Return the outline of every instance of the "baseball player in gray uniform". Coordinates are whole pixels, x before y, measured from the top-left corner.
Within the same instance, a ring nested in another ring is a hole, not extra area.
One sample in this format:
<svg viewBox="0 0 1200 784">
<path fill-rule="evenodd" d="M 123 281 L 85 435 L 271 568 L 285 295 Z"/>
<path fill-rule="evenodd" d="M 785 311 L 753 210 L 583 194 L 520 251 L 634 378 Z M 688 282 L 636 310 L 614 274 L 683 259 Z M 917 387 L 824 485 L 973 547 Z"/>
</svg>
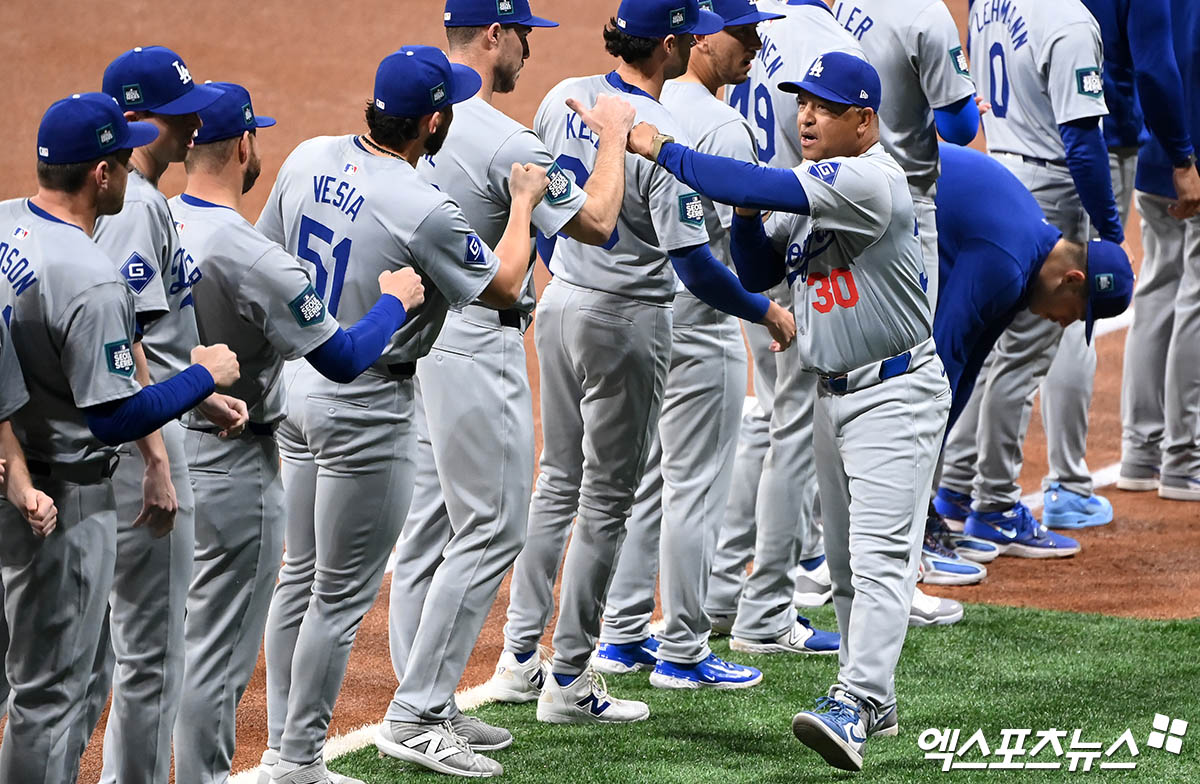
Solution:
<svg viewBox="0 0 1200 784">
<path fill-rule="evenodd" d="M 175 732 L 176 773 L 181 781 L 223 781 L 228 776 L 234 747 L 235 711 L 258 657 L 269 601 L 283 553 L 284 499 L 274 430 L 284 414 L 284 390 L 281 376 L 285 360 L 303 357 L 321 373 L 346 383 L 375 362 L 409 310 L 421 303 L 421 284 L 412 269 L 383 273 L 379 283 L 384 295 L 363 322 L 342 332 L 314 290 L 302 262 L 259 233 L 237 212 L 260 171 L 256 129 L 274 125 L 274 119 L 255 114 L 248 92 L 236 83 L 213 83 L 222 96 L 200 113 L 204 124 L 187 159 L 187 191 L 169 202 L 186 256 L 202 274 L 192 289 L 201 339 L 226 342 L 239 356 L 243 377 L 232 391 L 249 405 L 250 422 L 239 438 L 226 438 L 194 412 L 185 419 L 188 462 L 197 504 L 195 571 L 188 597 L 186 690 Z"/>
<path fill-rule="evenodd" d="M 430 354 L 417 362 L 416 395 L 417 473 L 412 506 L 398 542 L 391 583 L 389 621 L 391 655 L 399 685 L 386 720 L 426 730 L 447 720 L 475 751 L 499 749 L 512 743 L 512 735 L 459 712 L 453 697 L 500 584 L 524 543 L 535 461 L 533 412 L 523 336 L 535 302 L 531 266 L 517 305 L 501 311 L 479 302 L 450 310 Z M 455 107 L 456 118 L 438 155 L 422 157 L 417 171 L 456 201 L 483 242 L 494 247 L 501 241 L 509 219 L 512 164 L 534 163 L 550 172 L 549 194 L 532 210 L 533 225 L 545 236 L 564 234 L 595 245 L 605 244 L 615 228 L 624 189 L 625 141 L 634 116 L 633 109 L 607 95 L 600 101 L 625 116 L 606 116 L 595 170 L 585 183 L 573 183 L 535 134 L 491 105 L 494 94 L 512 92 L 529 52 L 528 36 L 534 27 L 552 27 L 557 23 L 534 16 L 524 0 L 507 5 L 488 0 L 447 0 L 444 17 L 451 61 L 471 67 L 482 77 L 480 93 Z M 402 757 L 440 772 L 457 773 L 468 758 L 424 744 L 401 744 Z M 470 421 L 471 438 L 462 438 L 462 425 Z"/>
<path fill-rule="evenodd" d="M 5 665 L 11 688 L 8 722 L 0 755 L 0 781 L 46 783 L 76 781 L 80 758 L 89 737 L 82 714 L 113 580 L 117 546 L 117 507 L 112 480 L 118 444 L 142 438 L 238 377 L 236 358 L 224 346 L 193 348 L 189 367 L 158 384 L 143 389 L 134 377 L 134 302 L 126 282 L 91 238 L 97 215 L 118 213 L 123 203 L 130 150 L 153 141 L 158 131 L 147 123 L 128 123 L 111 96 L 88 92 L 54 103 L 44 116 L 38 134 L 38 195 L 0 204 L 0 269 L 7 285 L 0 285 L 0 306 L 29 389 L 30 402 L 14 414 L 12 425 L 26 451 L 28 469 L 59 509 L 56 529 L 43 539 L 10 502 L 0 502 L 0 560 L 11 639 Z"/>
<path fill-rule="evenodd" d="M 421 275 L 426 299 L 391 340 L 381 358 L 355 382 L 338 383 L 301 364 L 290 381 L 286 419 L 278 432 L 287 502 L 286 557 L 271 604 L 266 637 L 269 747 L 280 754 L 270 780 L 283 784 L 329 781 L 321 756 L 330 716 L 341 685 L 355 631 L 375 599 L 387 561 L 408 512 L 414 472 L 413 379 L 416 360 L 431 350 L 449 306 L 462 307 L 479 300 L 495 308 L 511 308 L 521 296 L 531 253 L 530 212 L 546 192 L 547 176 L 538 166 L 512 166 L 508 183 L 512 199 L 508 228 L 494 252 L 475 233 L 453 200 L 420 177 L 414 168 L 421 155 L 437 153 L 449 129 L 455 105 L 473 96 L 482 84 L 478 74 L 431 47 L 409 46 L 387 56 L 378 67 L 373 98 L 367 108 L 368 134 L 311 139 L 298 147 L 286 160 L 258 223 L 259 230 L 315 265 L 316 287 L 331 313 L 347 320 L 364 317 L 377 295 L 376 279 L 382 271 L 411 267 Z M 430 756 L 453 753 L 484 773 L 496 764 L 474 754 L 447 723 L 415 726 L 385 721 L 375 740 L 382 751 L 395 754 L 408 742 L 428 745 Z"/>
<path fill-rule="evenodd" d="M 924 266 L 904 172 L 879 144 L 880 77 L 864 59 L 838 52 L 818 56 L 801 81 L 782 84 L 797 94 L 798 128 L 806 163 L 795 169 L 775 169 L 696 152 L 661 135 L 656 128 L 639 125 L 631 132 L 630 147 L 716 200 L 742 207 L 731 229 L 733 260 L 746 287 L 762 290 L 786 279 L 792 283 L 802 363 L 821 377 L 815 411 L 814 454 L 836 610 L 842 638 L 839 679 L 814 710 L 795 715 L 793 733 L 837 768 L 860 770 L 867 736 L 895 728 L 894 670 L 905 638 L 928 495 L 950 404 L 950 390 L 931 337 L 931 311 L 920 281 Z M 757 209 L 776 209 L 763 225 Z"/>
<path fill-rule="evenodd" d="M 560 237 L 549 264 L 555 278 L 543 293 L 537 332 L 544 444 L 524 550 L 515 565 L 504 651 L 498 664 L 495 695 L 507 701 L 527 701 L 539 692 L 538 719 L 555 723 L 625 722 L 645 719 L 650 713 L 645 703 L 615 699 L 589 665 L 611 576 L 658 417 L 671 351 L 671 305 L 678 277 L 700 300 L 749 319 L 769 324 L 781 345 L 791 343 L 791 327 L 783 310 L 747 293 L 708 250 L 702 197 L 639 159 L 627 161 L 625 196 L 616 230 L 607 245 L 597 248 Z M 563 81 L 544 98 L 535 119 L 535 129 L 562 166 L 580 179 L 595 166 L 597 138 L 580 111 L 605 93 L 625 98 L 643 117 L 679 128 L 657 98 L 666 79 L 685 73 L 692 34 L 713 34 L 725 27 L 722 19 L 690 0 L 681 6 L 665 0 L 625 0 L 605 30 L 606 50 L 623 60 L 611 74 Z M 537 646 L 554 607 L 553 588 L 565 541 L 578 514 L 564 568 L 551 677 L 545 677 Z"/>
<path fill-rule="evenodd" d="M 739 419 L 745 400 L 746 355 L 738 320 L 709 307 L 687 292 L 677 292 L 674 302 L 672 355 L 658 428 L 613 579 L 594 665 L 600 671 L 620 673 L 653 666 L 650 683 L 661 688 L 750 687 L 762 679 L 757 669 L 729 664 L 712 655 L 707 642 L 712 625 L 704 609 L 715 544 L 728 502 Z M 782 17 L 758 11 L 748 0 L 715 0 L 713 9 L 727 25 L 719 34 L 698 37 L 685 75 L 664 85 L 662 101 L 700 151 L 745 160 L 757 160 L 753 132 L 740 113 L 715 96 L 722 85 L 745 82 L 760 45 L 757 23 Z M 715 255 L 729 263 L 728 231 L 733 208 L 705 200 L 706 226 Z M 813 629 L 789 612 L 785 637 L 800 651 L 836 652 L 836 635 L 817 636 Z M 661 590 L 665 629 L 653 640 L 648 628 L 655 603 L 656 576 Z"/>
</svg>

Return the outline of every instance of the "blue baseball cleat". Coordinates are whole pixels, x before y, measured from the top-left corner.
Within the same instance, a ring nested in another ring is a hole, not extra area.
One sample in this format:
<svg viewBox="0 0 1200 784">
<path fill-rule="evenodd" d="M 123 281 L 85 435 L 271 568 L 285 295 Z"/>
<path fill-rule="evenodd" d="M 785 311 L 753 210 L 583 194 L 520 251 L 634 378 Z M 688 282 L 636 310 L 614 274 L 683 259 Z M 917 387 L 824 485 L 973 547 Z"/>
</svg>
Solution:
<svg viewBox="0 0 1200 784">
<path fill-rule="evenodd" d="M 798 740 L 821 755 L 827 763 L 836 768 L 851 771 L 861 771 L 867 737 L 869 733 L 861 706 L 855 698 L 839 690 L 836 697 L 823 697 L 818 699 L 816 711 L 804 711 L 795 715 L 792 724 L 793 733 Z"/>
<path fill-rule="evenodd" d="M 654 668 L 658 661 L 656 654 L 660 643 L 652 636 L 640 642 L 625 644 L 601 643 L 592 657 L 592 665 L 595 670 L 608 674 L 621 675 Z"/>
<path fill-rule="evenodd" d="M 825 655 L 838 653 L 841 641 L 840 634 L 815 629 L 806 617 L 797 615 L 792 627 L 776 637 L 755 639 L 734 637 L 730 643 L 730 649 L 741 652 L 759 654 L 792 653 Z"/>
<path fill-rule="evenodd" d="M 649 679 L 650 685 L 658 688 L 679 689 L 697 689 L 702 688 L 729 689 L 748 688 L 762 681 L 762 673 L 757 669 L 734 664 L 721 659 L 711 653 L 706 659 L 694 664 L 680 664 L 660 659 Z"/>
<path fill-rule="evenodd" d="M 935 496 L 933 502 L 936 512 L 943 517 L 948 528 L 956 532 L 961 532 L 966 519 L 971 513 L 972 500 L 970 495 L 957 492 L 941 486 Z"/>
<path fill-rule="evenodd" d="M 995 543 L 1000 549 L 1002 555 L 1030 558 L 1059 558 L 1072 556 L 1081 550 L 1079 543 L 1073 539 L 1050 531 L 1036 520 L 1028 508 L 1023 503 L 1017 503 L 1008 509 L 994 512 L 973 512 L 966 522 L 964 532 L 972 537 Z"/>
<path fill-rule="evenodd" d="M 946 540 L 957 555 L 962 558 L 982 564 L 988 564 L 1000 555 L 1000 548 L 994 543 L 978 539 L 961 534 L 950 533 Z"/>
<path fill-rule="evenodd" d="M 927 518 L 925 534 L 921 554 L 921 580 L 927 584 L 946 585 L 969 585 L 981 582 L 986 578 L 987 570 L 982 564 L 964 558 L 948 545 L 951 534 L 942 518 L 931 505 Z"/>
<path fill-rule="evenodd" d="M 1064 489 L 1057 483 L 1053 483 L 1045 492 L 1042 518 L 1043 524 L 1050 528 L 1077 529 L 1107 524 L 1113 520 L 1113 509 L 1111 504 L 1106 498 L 1096 495 L 1086 497 Z"/>
</svg>

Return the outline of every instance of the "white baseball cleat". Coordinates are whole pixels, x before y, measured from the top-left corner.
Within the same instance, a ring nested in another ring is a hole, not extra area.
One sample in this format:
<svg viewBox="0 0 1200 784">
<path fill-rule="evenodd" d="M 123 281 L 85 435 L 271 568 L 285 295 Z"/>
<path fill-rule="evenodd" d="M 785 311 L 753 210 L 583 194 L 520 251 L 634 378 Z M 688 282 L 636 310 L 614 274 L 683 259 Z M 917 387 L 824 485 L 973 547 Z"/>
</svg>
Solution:
<svg viewBox="0 0 1200 784">
<path fill-rule="evenodd" d="M 474 752 L 492 751 L 506 748 L 513 744 L 513 735 L 506 729 L 490 725 L 478 718 L 458 711 L 450 720 L 451 725 L 456 734 L 466 740 Z"/>
<path fill-rule="evenodd" d="M 929 596 L 916 587 L 914 593 L 909 618 L 909 626 L 951 625 L 963 619 L 964 610 L 962 604 L 954 600 Z"/>
<path fill-rule="evenodd" d="M 798 607 L 819 607 L 830 601 L 832 594 L 832 584 L 828 566 L 826 559 L 822 556 L 819 564 L 811 570 L 805 569 L 802 565 L 798 567 L 796 583 L 793 598 L 793 604 Z"/>
<path fill-rule="evenodd" d="M 512 652 L 505 650 L 500 656 L 493 677 L 489 680 L 487 691 L 492 698 L 499 702 L 520 704 L 538 700 L 544 685 L 550 677 L 548 649 L 539 645 L 536 651 L 526 662 L 520 662 Z"/>
<path fill-rule="evenodd" d="M 553 674 L 547 679 L 537 705 L 537 719 L 542 722 L 560 724 L 622 723 L 641 721 L 648 718 L 650 713 L 648 706 L 640 701 L 622 700 L 609 695 L 603 677 L 590 668 L 565 686 L 559 685 Z"/>
<path fill-rule="evenodd" d="M 500 775 L 503 771 L 501 764 L 472 750 L 467 740 L 455 732 L 451 722 L 428 723 L 384 721 L 376 731 L 375 743 L 381 755 L 407 761 L 440 773 L 465 777 L 491 777 Z"/>
<path fill-rule="evenodd" d="M 263 756 L 259 771 L 259 782 L 262 782 L 262 766 L 267 760 L 269 755 L 273 755 L 276 761 L 271 769 L 268 780 L 270 784 L 366 784 L 363 781 L 335 773 L 327 769 L 323 759 L 319 759 L 313 762 L 303 765 L 296 765 L 278 760 L 278 752 L 268 750 Z"/>
</svg>

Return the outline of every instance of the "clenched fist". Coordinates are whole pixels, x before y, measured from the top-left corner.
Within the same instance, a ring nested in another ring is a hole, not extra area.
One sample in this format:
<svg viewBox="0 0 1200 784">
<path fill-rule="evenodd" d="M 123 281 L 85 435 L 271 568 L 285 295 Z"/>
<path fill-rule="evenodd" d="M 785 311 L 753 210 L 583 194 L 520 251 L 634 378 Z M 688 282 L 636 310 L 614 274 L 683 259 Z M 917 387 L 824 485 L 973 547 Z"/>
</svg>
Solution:
<svg viewBox="0 0 1200 784">
<path fill-rule="evenodd" d="M 533 164 L 523 164 L 514 163 L 510 175 L 509 188 L 513 201 L 523 200 L 530 205 L 536 205 L 545 195 L 549 182 L 545 169 Z"/>
<path fill-rule="evenodd" d="M 212 376 L 217 387 L 228 387 L 240 378 L 240 368 L 236 355 L 224 344 L 217 344 L 210 346 L 197 346 L 191 350 L 191 364 L 198 364 L 206 368 Z"/>
<path fill-rule="evenodd" d="M 400 301 L 406 312 L 410 312 L 421 305 L 424 301 L 424 288 L 420 277 L 413 268 L 404 268 L 394 271 L 385 271 L 380 274 L 378 281 L 381 293 L 392 295 Z"/>
</svg>

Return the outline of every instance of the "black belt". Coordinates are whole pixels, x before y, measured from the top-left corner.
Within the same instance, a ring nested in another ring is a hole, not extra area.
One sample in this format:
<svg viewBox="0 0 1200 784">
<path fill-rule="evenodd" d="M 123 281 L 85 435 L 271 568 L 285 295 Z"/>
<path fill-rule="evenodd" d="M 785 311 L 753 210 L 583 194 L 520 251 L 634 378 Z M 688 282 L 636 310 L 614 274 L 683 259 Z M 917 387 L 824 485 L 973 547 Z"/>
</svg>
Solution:
<svg viewBox="0 0 1200 784">
<path fill-rule="evenodd" d="M 386 368 L 389 374 L 398 379 L 406 379 L 411 378 L 415 375 L 416 369 L 416 362 L 401 362 L 387 365 Z"/>
<path fill-rule="evenodd" d="M 273 436 L 277 428 L 279 423 L 272 423 L 248 422 L 243 431 L 259 436 Z M 188 429 L 209 434 L 221 432 L 221 429 L 214 426 L 208 426 L 206 427 L 189 427 Z"/>
<path fill-rule="evenodd" d="M 78 485 L 97 484 L 112 477 L 119 462 L 119 457 L 115 454 L 108 458 L 76 463 L 52 463 L 35 459 L 28 459 L 26 463 L 29 471 L 33 475 Z"/>
<path fill-rule="evenodd" d="M 514 309 L 506 309 L 497 311 L 499 321 L 502 327 L 507 327 L 521 329 L 523 325 L 524 314 L 520 310 Z"/>
</svg>

